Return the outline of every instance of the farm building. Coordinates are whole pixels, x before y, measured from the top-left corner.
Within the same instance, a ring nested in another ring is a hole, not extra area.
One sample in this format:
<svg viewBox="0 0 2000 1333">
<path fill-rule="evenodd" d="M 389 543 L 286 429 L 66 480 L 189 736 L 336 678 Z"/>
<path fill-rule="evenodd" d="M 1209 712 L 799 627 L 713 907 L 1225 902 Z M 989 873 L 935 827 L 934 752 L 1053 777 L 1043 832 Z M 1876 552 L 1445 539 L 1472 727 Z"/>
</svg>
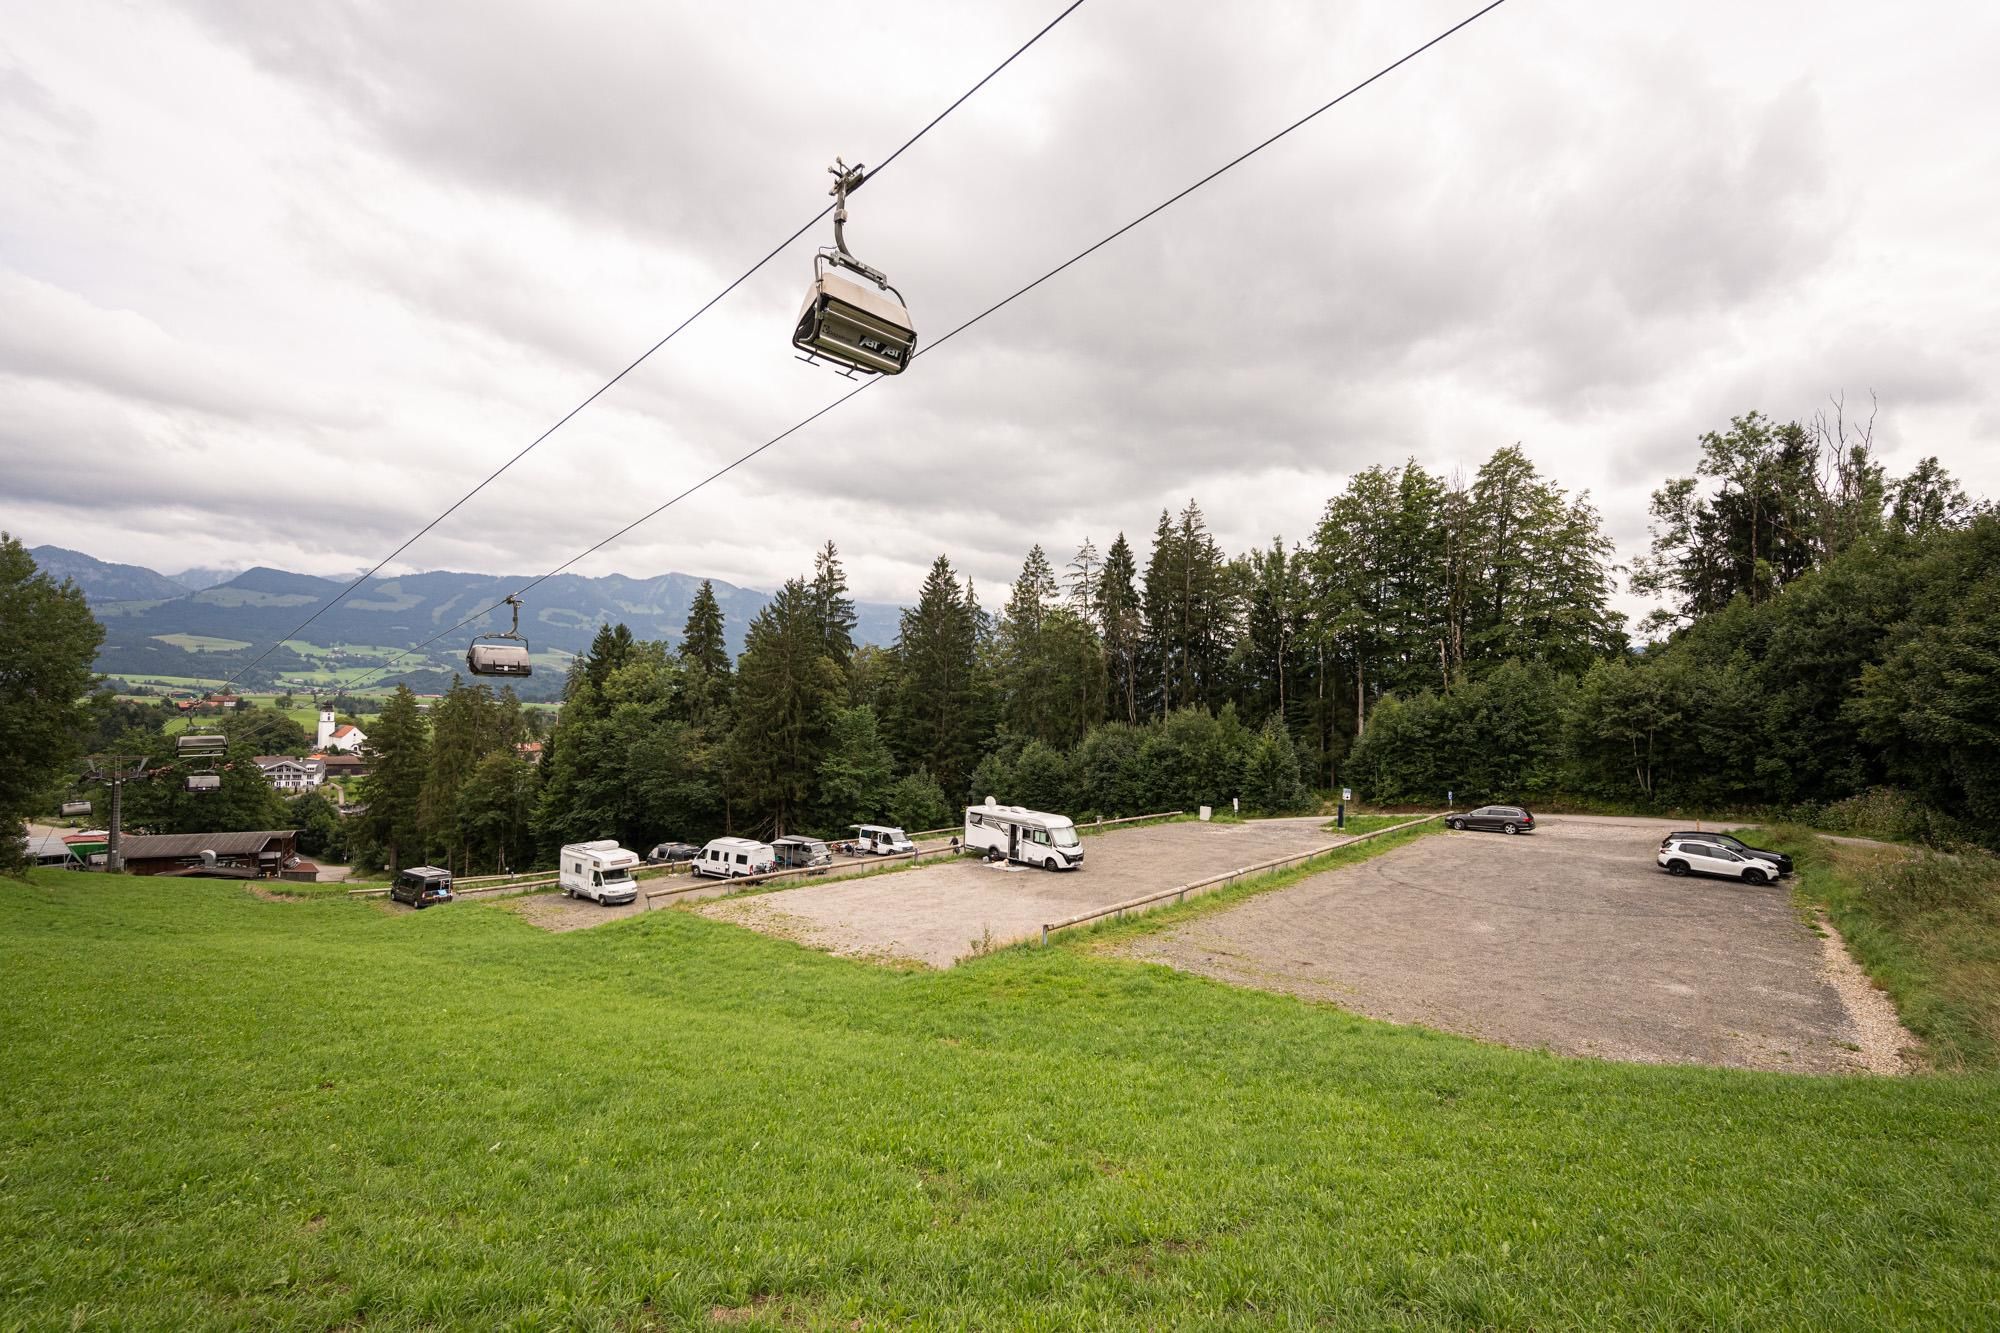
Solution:
<svg viewBox="0 0 2000 1333">
<path fill-rule="evenodd" d="M 162 875 L 212 865 L 242 868 L 273 879 L 297 864 L 297 830 L 269 830 L 252 832 L 134 835 L 123 838 L 121 848 L 127 873 L 138 875 Z M 212 852 L 213 859 L 203 856 Z"/>
</svg>

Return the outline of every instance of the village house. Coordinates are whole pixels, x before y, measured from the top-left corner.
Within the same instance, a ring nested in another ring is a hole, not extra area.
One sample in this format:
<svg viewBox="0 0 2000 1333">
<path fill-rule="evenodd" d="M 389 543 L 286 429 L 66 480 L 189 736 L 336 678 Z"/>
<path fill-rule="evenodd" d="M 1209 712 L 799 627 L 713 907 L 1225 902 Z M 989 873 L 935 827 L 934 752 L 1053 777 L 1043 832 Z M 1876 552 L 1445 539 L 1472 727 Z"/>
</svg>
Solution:
<svg viewBox="0 0 2000 1333">
<path fill-rule="evenodd" d="M 296 794 L 319 786 L 326 780 L 327 768 L 324 758 L 264 755 L 255 757 L 254 761 L 274 788 L 283 793 Z"/>
</svg>

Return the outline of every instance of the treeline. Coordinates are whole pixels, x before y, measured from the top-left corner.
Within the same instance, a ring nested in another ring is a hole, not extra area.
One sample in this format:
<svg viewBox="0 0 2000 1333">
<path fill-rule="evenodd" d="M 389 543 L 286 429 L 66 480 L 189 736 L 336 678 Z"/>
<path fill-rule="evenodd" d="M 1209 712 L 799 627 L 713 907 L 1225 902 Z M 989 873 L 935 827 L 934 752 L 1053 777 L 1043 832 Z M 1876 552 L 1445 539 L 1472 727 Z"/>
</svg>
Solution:
<svg viewBox="0 0 2000 1333">
<path fill-rule="evenodd" d="M 1580 797 L 1657 809 L 1774 807 L 1812 821 L 1845 802 L 1895 810 L 1905 833 L 1993 842 L 2000 827 L 2000 519 L 1971 501 L 1931 458 L 1900 479 L 1888 479 L 1864 439 L 1824 423 L 1776 425 L 1754 413 L 1705 438 L 1697 475 L 1673 480 L 1654 494 L 1654 543 L 1634 582 L 1671 601 L 1655 622 L 1670 632 L 1642 653 L 1608 656 L 1577 675 L 1516 663 L 1452 689 L 1418 692 L 1380 705 L 1344 770 L 1352 782 L 1379 797 L 1434 800 L 1448 789 L 1469 800 Z"/>
<path fill-rule="evenodd" d="M 1623 807 L 1820 806 L 1893 783 L 1945 822 L 1981 820 L 1993 759 L 1994 528 L 1931 460 L 1893 481 L 1844 428 L 1777 426 L 1753 414 L 1704 439 L 1700 469 L 1655 494 L 1655 539 L 1635 581 L 1672 604 L 1654 623 L 1661 640 L 1634 652 L 1610 603 L 1617 573 L 1595 508 L 1541 476 L 1519 448 L 1500 448 L 1470 478 L 1440 476 L 1414 463 L 1362 470 L 1330 501 L 1309 541 L 1225 555 L 1195 504 L 1161 516 L 1144 555 L 1121 533 L 1101 552 L 1087 539 L 1060 570 L 1037 545 L 993 612 L 943 555 L 933 563 L 889 648 L 856 647 L 845 571 L 832 543 L 757 614 L 733 663 L 712 589 L 698 594 L 677 645 L 635 640 L 624 626 L 604 626 L 565 680 L 563 707 L 537 770 L 514 753 L 518 710 L 461 683 L 426 720 L 400 695 L 375 722 L 366 845 L 479 867 L 599 836 L 638 846 L 729 832 L 842 834 L 857 821 L 940 827 L 985 796 L 1089 817 L 1207 804 L 1272 813 L 1311 807 L 1314 789 L 1347 784 L 1374 802 L 1587 799 Z"/>
<path fill-rule="evenodd" d="M 712 591 L 699 593 L 677 647 L 635 640 L 623 626 L 605 626 L 567 679 L 561 718 L 547 743 L 531 827 L 544 855 L 566 840 L 612 836 L 634 845 L 731 831 L 844 833 L 851 823 L 887 818 L 911 828 L 953 823 L 962 804 L 988 796 L 1091 816 L 1206 804 L 1272 813 L 1309 807 L 1379 703 L 1397 692 L 1469 682 L 1514 660 L 1572 673 L 1625 648 L 1620 618 L 1611 608 L 1610 546 L 1588 501 L 1542 478 L 1518 447 L 1499 450 L 1470 478 L 1438 476 L 1415 464 L 1361 471 L 1330 503 L 1310 542 L 1224 554 L 1196 504 L 1161 515 L 1144 555 L 1121 533 L 1102 552 L 1087 538 L 1060 571 L 1036 545 L 995 613 L 943 555 L 933 563 L 889 648 L 855 648 L 853 606 L 837 550 L 828 543 L 810 575 L 789 581 L 751 623 L 740 660 L 730 662 Z"/>
</svg>

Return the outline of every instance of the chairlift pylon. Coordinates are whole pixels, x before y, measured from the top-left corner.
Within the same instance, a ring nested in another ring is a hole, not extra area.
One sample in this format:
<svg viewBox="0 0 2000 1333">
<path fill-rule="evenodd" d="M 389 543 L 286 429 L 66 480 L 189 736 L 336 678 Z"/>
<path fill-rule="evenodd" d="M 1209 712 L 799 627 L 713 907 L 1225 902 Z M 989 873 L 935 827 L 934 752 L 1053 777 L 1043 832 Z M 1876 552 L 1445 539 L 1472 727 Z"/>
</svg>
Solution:
<svg viewBox="0 0 2000 1333">
<path fill-rule="evenodd" d="M 510 631 L 476 636 L 468 646 L 466 661 L 469 672 L 474 675 L 524 677 L 532 674 L 529 643 L 519 632 L 518 621 L 521 599 L 511 595 L 504 600 L 512 609 L 513 621 Z"/>
<path fill-rule="evenodd" d="M 900 374 L 913 356 L 917 335 L 905 303 L 884 273 L 856 259 L 845 245 L 846 198 L 866 181 L 864 164 L 849 169 L 839 157 L 828 171 L 835 176 L 834 247 L 820 249 L 814 260 L 814 280 L 809 287 L 793 335 L 793 345 L 808 355 L 799 358 L 813 364 L 818 357 L 848 368 L 840 373 Z M 850 271 L 867 282 L 858 281 L 838 270 Z"/>
</svg>

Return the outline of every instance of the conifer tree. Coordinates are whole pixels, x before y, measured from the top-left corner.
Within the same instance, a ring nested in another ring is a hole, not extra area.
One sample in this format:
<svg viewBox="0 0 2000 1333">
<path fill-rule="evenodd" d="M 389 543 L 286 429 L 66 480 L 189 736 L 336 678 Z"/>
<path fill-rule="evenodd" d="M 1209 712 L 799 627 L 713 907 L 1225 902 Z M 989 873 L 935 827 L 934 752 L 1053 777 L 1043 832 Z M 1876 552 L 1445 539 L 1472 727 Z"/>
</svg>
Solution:
<svg viewBox="0 0 2000 1333">
<path fill-rule="evenodd" d="M 731 772 L 747 804 L 774 817 L 776 831 L 783 832 L 806 812 L 833 708 L 845 697 L 841 668 L 825 651 L 824 625 L 808 584 L 792 578 L 752 620 L 739 666 L 735 721 L 731 747 Z"/>
<path fill-rule="evenodd" d="M 1139 663 L 1144 627 L 1139 596 L 1135 584 L 1137 573 L 1132 550 L 1122 531 L 1107 552 L 1097 584 L 1097 620 L 1104 647 L 1114 713 L 1128 723 L 1137 723 L 1139 700 Z"/>
<path fill-rule="evenodd" d="M 897 645 L 896 710 L 893 744 L 906 767 L 923 767 L 952 793 L 962 792 L 977 756 L 979 729 L 975 694 L 980 616 L 969 585 L 961 591 L 948 559 L 940 555 L 930 568 L 915 605 L 903 613 Z"/>
<path fill-rule="evenodd" d="M 362 817 L 363 831 L 381 851 L 392 873 L 418 861 L 423 850 L 422 795 L 429 768 L 429 736 L 426 722 L 408 685 L 399 684 L 369 733 L 369 747 L 374 753 L 373 767 L 362 788 L 367 810 Z"/>
</svg>

